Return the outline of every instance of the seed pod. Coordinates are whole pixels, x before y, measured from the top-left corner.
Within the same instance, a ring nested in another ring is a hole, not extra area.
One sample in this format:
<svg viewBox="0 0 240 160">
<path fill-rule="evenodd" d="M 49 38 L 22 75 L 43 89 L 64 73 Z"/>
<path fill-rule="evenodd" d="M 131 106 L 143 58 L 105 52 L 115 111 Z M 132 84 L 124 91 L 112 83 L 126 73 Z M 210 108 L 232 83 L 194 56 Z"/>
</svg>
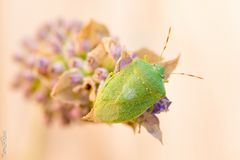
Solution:
<svg viewBox="0 0 240 160">
<path fill-rule="evenodd" d="M 98 93 L 94 106 L 90 113 L 83 118 L 86 120 L 98 122 L 114 123 L 121 122 L 126 122 L 132 120 L 138 117 L 161 98 L 165 96 L 165 91 L 163 79 L 164 69 L 161 65 L 157 64 L 150 64 L 144 61 L 139 59 L 135 59 L 135 60 L 119 72 L 111 75 L 108 77 L 102 89 Z"/>
</svg>

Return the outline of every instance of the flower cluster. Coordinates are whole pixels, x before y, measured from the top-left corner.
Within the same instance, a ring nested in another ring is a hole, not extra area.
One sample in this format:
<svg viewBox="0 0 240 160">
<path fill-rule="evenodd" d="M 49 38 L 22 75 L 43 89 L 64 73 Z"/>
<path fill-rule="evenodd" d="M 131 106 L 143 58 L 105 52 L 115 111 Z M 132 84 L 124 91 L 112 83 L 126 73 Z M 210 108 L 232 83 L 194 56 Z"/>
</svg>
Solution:
<svg viewBox="0 0 240 160">
<path fill-rule="evenodd" d="M 61 19 L 56 21 L 43 25 L 32 39 L 27 39 L 23 41 L 21 51 L 16 53 L 14 59 L 20 64 L 20 69 L 16 77 L 13 86 L 22 90 L 27 98 L 32 99 L 42 106 L 45 116 L 46 123 L 50 123 L 54 117 L 59 117 L 64 125 L 74 121 L 80 121 L 92 108 L 99 90 L 103 85 L 107 77 L 113 72 L 118 72 L 132 62 L 134 58 L 146 59 L 151 63 L 161 63 L 165 69 L 165 81 L 169 75 L 176 67 L 179 57 L 171 61 L 162 62 L 163 58 L 159 56 L 150 50 L 143 48 L 133 52 L 127 51 L 116 39 L 112 38 L 107 28 L 102 24 L 92 21 L 85 25 L 80 22 L 68 22 Z M 161 133 L 158 118 L 154 115 L 161 112 L 166 111 L 171 103 L 166 97 L 160 99 L 153 106 L 149 106 L 148 110 L 140 116 L 137 121 L 123 122 L 136 130 L 136 126 L 143 125 L 152 135 L 161 140 Z"/>
<path fill-rule="evenodd" d="M 95 68 L 87 54 L 91 50 L 96 47 L 103 37 L 109 37 L 109 30 L 103 25 L 93 21 L 84 26 L 81 22 L 74 21 L 70 22 L 59 19 L 54 22 L 47 23 L 40 28 L 36 35 L 32 38 L 23 40 L 21 50 L 14 55 L 14 59 L 19 63 L 20 69 L 15 79 L 13 84 L 15 88 L 20 88 L 24 93 L 26 97 L 32 99 L 41 105 L 44 111 L 46 122 L 50 122 L 53 117 L 60 116 L 63 123 L 65 124 L 74 120 L 78 120 L 89 111 L 92 101 L 90 101 L 87 94 L 82 96 L 82 100 L 78 98 L 79 103 L 72 103 L 71 99 L 72 94 L 78 95 L 77 94 L 81 88 L 75 89 L 77 93 L 72 93 L 68 87 L 74 88 L 72 86 L 84 85 L 81 87 L 87 87 L 87 86 L 95 88 L 91 85 L 95 85 L 95 81 L 93 81 L 93 77 L 98 81 L 103 79 L 107 76 L 108 72 L 105 68 Z M 63 97 L 71 103 L 55 98 L 51 98 L 51 93 L 54 88 L 57 97 Z M 86 92 L 92 91 L 92 89 L 86 89 Z M 89 75 L 92 79 L 86 79 Z M 62 82 L 65 77 L 66 81 Z"/>
</svg>

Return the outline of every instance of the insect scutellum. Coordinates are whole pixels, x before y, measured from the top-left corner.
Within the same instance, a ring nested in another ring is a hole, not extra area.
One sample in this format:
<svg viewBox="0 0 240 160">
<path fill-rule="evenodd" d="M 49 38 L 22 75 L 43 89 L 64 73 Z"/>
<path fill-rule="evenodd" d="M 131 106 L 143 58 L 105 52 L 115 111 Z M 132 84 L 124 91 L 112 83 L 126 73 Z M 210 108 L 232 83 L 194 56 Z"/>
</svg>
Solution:
<svg viewBox="0 0 240 160">
<path fill-rule="evenodd" d="M 164 78 L 164 71 L 165 71 L 163 66 L 159 64 L 153 64 L 153 65 L 155 69 L 160 75 L 163 80 Z"/>
</svg>

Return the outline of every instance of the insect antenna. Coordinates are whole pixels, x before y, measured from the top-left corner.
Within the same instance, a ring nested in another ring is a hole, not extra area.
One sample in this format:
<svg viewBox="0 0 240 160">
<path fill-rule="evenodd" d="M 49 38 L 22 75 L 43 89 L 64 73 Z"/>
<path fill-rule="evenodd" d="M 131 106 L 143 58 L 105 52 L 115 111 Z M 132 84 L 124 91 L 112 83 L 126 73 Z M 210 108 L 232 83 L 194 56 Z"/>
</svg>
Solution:
<svg viewBox="0 0 240 160">
<path fill-rule="evenodd" d="M 167 46 L 170 36 L 171 31 L 171 27 L 170 26 L 168 33 L 167 40 L 166 38 L 165 44 L 162 51 L 160 56 L 162 57 L 165 50 Z"/>
<path fill-rule="evenodd" d="M 174 74 L 181 75 L 188 76 L 200 79 L 204 79 L 202 77 L 190 74 L 184 73 L 172 73 L 170 74 Z"/>
</svg>

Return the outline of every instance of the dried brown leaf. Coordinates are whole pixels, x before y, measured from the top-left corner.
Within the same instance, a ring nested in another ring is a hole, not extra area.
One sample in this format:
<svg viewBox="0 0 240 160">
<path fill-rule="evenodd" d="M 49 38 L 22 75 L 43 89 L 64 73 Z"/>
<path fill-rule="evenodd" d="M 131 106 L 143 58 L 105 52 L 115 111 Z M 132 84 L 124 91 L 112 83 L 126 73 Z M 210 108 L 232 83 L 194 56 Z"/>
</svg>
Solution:
<svg viewBox="0 0 240 160">
<path fill-rule="evenodd" d="M 126 50 L 123 50 L 120 57 L 117 62 L 115 68 L 114 72 L 116 72 L 114 73 L 118 72 L 126 66 L 132 62 L 132 58 L 131 57 Z"/>
<path fill-rule="evenodd" d="M 138 123 L 134 121 L 131 121 L 124 123 L 129 126 L 133 131 L 135 134 L 137 132 L 138 124 Z"/>
<path fill-rule="evenodd" d="M 95 82 L 92 78 L 87 77 L 85 78 L 84 79 L 82 84 L 77 86 L 74 89 L 73 87 L 73 92 L 76 93 L 81 94 L 82 92 L 86 92 L 86 90 L 89 94 L 89 100 L 91 101 L 95 101 L 96 97 L 96 94 L 97 90 Z"/>
<path fill-rule="evenodd" d="M 85 40 L 89 40 L 91 46 L 89 47 L 91 48 L 95 47 L 101 40 L 104 36 L 105 37 L 109 36 L 109 32 L 106 26 L 97 22 L 93 20 L 91 20 L 87 25 L 83 27 L 77 38 L 78 45 L 80 42 Z"/>
<path fill-rule="evenodd" d="M 169 80 L 168 79 L 170 75 L 175 69 L 179 61 L 180 57 L 180 55 L 174 59 L 168 61 L 162 62 L 159 63 L 164 67 L 165 71 L 164 72 L 164 76 L 165 80 Z"/>
<path fill-rule="evenodd" d="M 52 97 L 58 100 L 66 103 L 83 104 L 89 103 L 89 96 L 88 92 L 82 92 L 81 94 L 73 92 L 73 88 L 83 83 L 82 81 L 79 81 L 79 83 L 72 83 L 71 76 L 75 74 L 79 74 L 79 71 L 77 70 L 69 70 L 71 71 L 67 71 L 62 74 L 59 79 L 54 86 L 52 91 L 51 94 Z"/>
<path fill-rule="evenodd" d="M 163 143 L 162 140 L 162 133 L 159 126 L 159 119 L 154 115 L 148 112 L 146 112 L 138 118 L 140 125 L 141 125 L 145 128 L 146 128 L 147 131 L 156 138 L 162 143 Z"/>
<path fill-rule="evenodd" d="M 103 38 L 99 44 L 98 44 L 96 48 L 95 48 L 90 52 L 88 54 L 88 59 L 94 59 L 94 62 L 95 60 L 97 66 L 100 67 L 107 68 L 109 70 L 113 70 L 115 65 L 115 61 L 113 56 L 111 55 L 110 50 L 111 45 L 116 44 L 118 43 L 111 38 Z"/>
<path fill-rule="evenodd" d="M 82 118 L 82 120 L 92 122 L 98 122 L 95 117 L 94 112 L 94 108 L 92 108 L 89 113 Z"/>
<path fill-rule="evenodd" d="M 147 58 L 147 60 L 151 63 L 157 63 L 161 61 L 162 61 L 163 58 L 157 54 L 150 50 L 146 48 L 142 48 L 138 50 L 133 53 L 136 53 L 137 57 L 141 59 L 143 59 Z"/>
</svg>

